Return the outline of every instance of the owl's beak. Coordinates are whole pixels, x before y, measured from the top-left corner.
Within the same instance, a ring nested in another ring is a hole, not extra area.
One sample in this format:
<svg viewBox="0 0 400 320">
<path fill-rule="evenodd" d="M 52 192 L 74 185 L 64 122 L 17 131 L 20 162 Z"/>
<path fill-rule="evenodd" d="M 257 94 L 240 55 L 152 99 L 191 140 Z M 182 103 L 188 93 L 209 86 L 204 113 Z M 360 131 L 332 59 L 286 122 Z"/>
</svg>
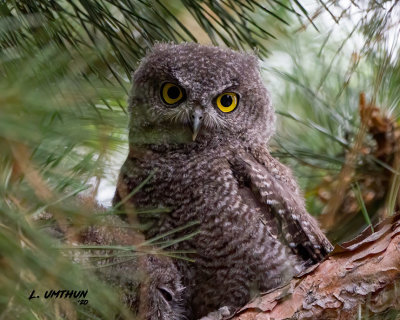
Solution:
<svg viewBox="0 0 400 320">
<path fill-rule="evenodd" d="M 194 142 L 200 130 L 202 124 L 203 118 L 203 110 L 199 108 L 195 108 L 192 113 L 191 115 L 192 133 L 193 131 L 192 137 L 192 139 Z"/>
</svg>

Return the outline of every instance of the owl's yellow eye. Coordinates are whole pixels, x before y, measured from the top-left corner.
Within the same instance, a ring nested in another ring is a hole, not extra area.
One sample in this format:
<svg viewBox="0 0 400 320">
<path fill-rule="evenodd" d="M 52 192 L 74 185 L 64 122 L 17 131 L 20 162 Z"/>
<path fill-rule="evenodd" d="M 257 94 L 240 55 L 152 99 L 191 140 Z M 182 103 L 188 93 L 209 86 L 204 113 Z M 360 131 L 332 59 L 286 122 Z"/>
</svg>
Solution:
<svg viewBox="0 0 400 320">
<path fill-rule="evenodd" d="M 224 113 L 228 113 L 232 111 L 237 107 L 238 103 L 238 97 L 236 93 L 230 92 L 226 92 L 219 95 L 216 100 L 217 107 Z"/>
<path fill-rule="evenodd" d="M 184 93 L 182 89 L 178 86 L 172 83 L 167 82 L 169 83 L 164 83 L 161 88 L 161 97 L 164 102 L 169 105 L 171 105 L 175 104 L 184 98 Z"/>
</svg>

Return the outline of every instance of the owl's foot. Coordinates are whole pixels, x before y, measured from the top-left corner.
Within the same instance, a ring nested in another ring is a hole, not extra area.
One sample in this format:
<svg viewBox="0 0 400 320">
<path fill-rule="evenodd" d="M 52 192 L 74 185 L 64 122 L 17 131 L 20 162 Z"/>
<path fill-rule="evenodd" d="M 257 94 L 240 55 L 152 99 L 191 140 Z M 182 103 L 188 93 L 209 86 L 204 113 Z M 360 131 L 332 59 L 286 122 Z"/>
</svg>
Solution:
<svg viewBox="0 0 400 320">
<path fill-rule="evenodd" d="M 229 307 L 225 306 L 218 309 L 219 310 L 210 313 L 206 316 L 201 318 L 201 319 L 198 320 L 221 320 L 230 315 L 230 312 Z"/>
</svg>

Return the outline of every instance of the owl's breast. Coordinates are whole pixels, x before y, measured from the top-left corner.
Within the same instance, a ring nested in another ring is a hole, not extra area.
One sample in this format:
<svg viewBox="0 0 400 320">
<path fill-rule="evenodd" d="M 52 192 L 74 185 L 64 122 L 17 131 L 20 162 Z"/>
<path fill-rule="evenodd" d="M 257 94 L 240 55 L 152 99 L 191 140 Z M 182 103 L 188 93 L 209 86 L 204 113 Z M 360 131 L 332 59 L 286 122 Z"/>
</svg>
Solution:
<svg viewBox="0 0 400 320">
<path fill-rule="evenodd" d="M 117 198 L 123 199 L 125 195 L 131 195 L 130 201 L 139 212 L 144 211 L 149 212 L 153 209 L 158 212 L 159 219 L 156 223 L 158 229 L 151 232 L 152 235 L 168 231 L 172 228 L 178 227 L 196 220 L 206 222 L 208 216 L 215 214 L 216 206 L 221 202 L 221 198 L 228 195 L 227 191 L 235 182 L 226 177 L 231 173 L 227 159 L 229 150 L 208 150 L 200 151 L 196 150 L 192 152 L 182 153 L 177 152 L 160 154 L 149 159 L 128 158 L 122 167 L 117 188 Z M 157 214 L 151 216 L 157 220 Z"/>
<path fill-rule="evenodd" d="M 125 182 L 118 184 L 126 187 L 126 194 L 134 193 L 130 199 L 139 213 L 144 212 L 142 216 L 147 222 L 152 219 L 152 227 L 147 236 L 156 236 L 193 222 L 198 221 L 199 234 L 194 239 L 188 240 L 191 246 L 195 246 L 200 255 L 211 257 L 221 247 L 229 247 L 231 251 L 241 243 L 251 241 L 255 234 L 260 232 L 260 212 L 252 199 L 245 199 L 238 179 L 233 173 L 229 160 L 237 150 L 221 147 L 218 148 L 186 153 L 163 154 L 146 161 L 133 158 L 127 160 L 121 171 L 120 180 Z M 191 228 L 186 231 L 173 235 L 177 236 L 194 230 Z M 153 210 L 156 214 L 148 214 Z"/>
</svg>

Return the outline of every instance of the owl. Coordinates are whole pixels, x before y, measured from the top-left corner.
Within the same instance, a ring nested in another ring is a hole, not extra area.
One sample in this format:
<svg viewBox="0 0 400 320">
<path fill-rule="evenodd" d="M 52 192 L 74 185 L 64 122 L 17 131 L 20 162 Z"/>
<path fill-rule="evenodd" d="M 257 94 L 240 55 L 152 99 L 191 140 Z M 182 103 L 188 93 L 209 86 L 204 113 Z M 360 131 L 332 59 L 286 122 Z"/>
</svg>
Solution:
<svg viewBox="0 0 400 320">
<path fill-rule="evenodd" d="M 255 55 L 223 48 L 190 43 L 176 44 L 161 43 L 154 46 L 142 61 L 133 76 L 133 84 L 129 100 L 130 121 L 129 128 L 130 152 L 120 171 L 114 201 L 125 208 L 127 221 L 135 215 L 147 227 L 144 233 L 147 239 L 156 238 L 166 244 L 163 249 L 186 254 L 185 259 L 173 259 L 174 270 L 164 269 L 165 273 L 178 272 L 183 290 L 179 295 L 179 310 L 173 319 L 220 319 L 231 314 L 257 294 L 283 284 L 310 265 L 322 260 L 333 247 L 313 219 L 306 210 L 304 200 L 290 170 L 270 155 L 267 145 L 275 129 L 275 117 L 269 94 L 262 81 L 258 60 Z M 167 296 L 170 304 L 176 300 L 175 294 L 172 290 Z M 162 213 L 148 215 L 150 211 Z"/>
</svg>

